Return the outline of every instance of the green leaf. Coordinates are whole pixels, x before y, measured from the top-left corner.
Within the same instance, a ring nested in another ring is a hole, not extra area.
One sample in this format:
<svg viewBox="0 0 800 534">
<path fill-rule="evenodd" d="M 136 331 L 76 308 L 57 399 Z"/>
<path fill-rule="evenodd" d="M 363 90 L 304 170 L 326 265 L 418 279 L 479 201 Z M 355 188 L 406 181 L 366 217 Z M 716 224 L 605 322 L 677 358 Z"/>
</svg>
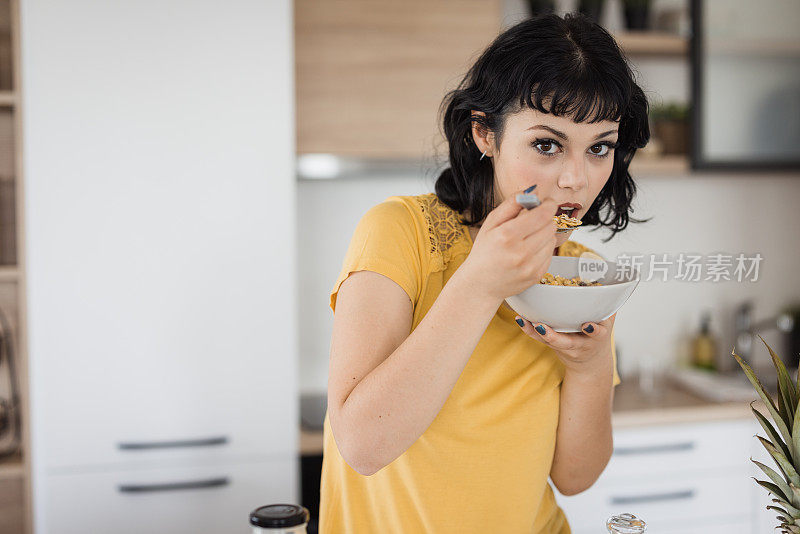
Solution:
<svg viewBox="0 0 800 534">
<path fill-rule="evenodd" d="M 760 485 L 766 489 L 771 493 L 777 497 L 785 500 L 791 502 L 791 498 L 789 496 L 783 495 L 782 490 L 776 485 L 772 483 L 758 480 L 753 477 L 751 477 Z"/>
<path fill-rule="evenodd" d="M 783 437 L 784 441 L 789 449 L 790 457 L 794 458 L 799 456 L 795 452 L 791 434 L 786 423 L 780 415 L 772 399 L 768 394 L 750 366 L 746 363 L 733 351 L 732 354 L 744 371 L 747 377 L 763 401 L 769 412 L 775 424 Z"/>
<path fill-rule="evenodd" d="M 790 456 L 790 452 L 787 446 L 783 441 L 778 433 L 766 417 L 760 412 L 753 407 L 754 400 L 750 405 L 752 411 L 774 445 L 779 448 L 788 458 Z"/>
<path fill-rule="evenodd" d="M 800 509 L 793 506 L 789 503 L 783 500 L 779 499 L 772 499 L 772 501 L 778 504 L 784 508 L 794 517 L 800 517 Z"/>
<path fill-rule="evenodd" d="M 769 352 L 776 370 L 777 374 L 779 390 L 779 396 L 782 401 L 784 406 L 787 426 L 791 426 L 794 419 L 795 412 L 798 402 L 798 394 L 795 385 L 792 381 L 784 364 L 759 333 L 759 337 L 767 348 Z"/>
<path fill-rule="evenodd" d="M 785 510 L 779 507 L 770 505 L 766 507 L 766 509 L 771 510 L 773 510 L 787 517 L 790 517 L 790 514 Z"/>
<path fill-rule="evenodd" d="M 777 386 L 778 392 L 777 398 L 778 404 L 778 412 L 783 420 L 786 422 L 787 426 L 791 428 L 792 424 L 792 419 L 789 414 L 789 410 L 784 400 L 784 397 L 781 393 L 781 388 L 779 385 Z"/>
<path fill-rule="evenodd" d="M 795 452 L 800 451 L 800 409 L 796 409 L 793 423 L 792 428 L 792 445 Z M 796 457 L 791 458 L 793 464 L 800 462 L 800 458 Z"/>
<path fill-rule="evenodd" d="M 800 476 L 791 463 L 772 443 L 760 436 L 756 436 L 775 461 L 788 480 L 797 487 L 800 487 Z"/>
<path fill-rule="evenodd" d="M 792 495 L 792 491 L 790 487 L 783 478 L 782 476 L 768 466 L 751 458 L 751 461 L 757 465 L 775 484 L 781 491 L 784 495 L 788 496 Z"/>
</svg>

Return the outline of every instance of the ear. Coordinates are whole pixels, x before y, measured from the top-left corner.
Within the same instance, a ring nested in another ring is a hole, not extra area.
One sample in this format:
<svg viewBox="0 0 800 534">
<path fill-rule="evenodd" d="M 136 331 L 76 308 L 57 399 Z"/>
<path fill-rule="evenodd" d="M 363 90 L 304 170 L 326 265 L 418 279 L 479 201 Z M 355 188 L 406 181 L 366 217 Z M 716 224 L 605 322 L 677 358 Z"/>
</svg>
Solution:
<svg viewBox="0 0 800 534">
<path fill-rule="evenodd" d="M 494 133 L 487 128 L 478 123 L 473 121 L 472 124 L 472 137 L 477 147 L 482 154 L 486 150 L 486 157 L 492 157 L 496 151 L 494 141 Z M 474 116 L 485 117 L 484 113 L 480 111 L 471 111 L 471 115 Z"/>
</svg>

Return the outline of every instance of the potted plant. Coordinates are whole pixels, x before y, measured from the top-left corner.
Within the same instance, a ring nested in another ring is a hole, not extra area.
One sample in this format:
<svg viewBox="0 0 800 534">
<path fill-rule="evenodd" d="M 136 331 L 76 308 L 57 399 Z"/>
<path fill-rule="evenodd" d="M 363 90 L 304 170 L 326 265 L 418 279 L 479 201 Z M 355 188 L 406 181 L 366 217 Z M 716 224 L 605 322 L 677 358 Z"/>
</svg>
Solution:
<svg viewBox="0 0 800 534">
<path fill-rule="evenodd" d="M 690 106 L 686 104 L 674 102 L 663 104 L 651 105 L 649 113 L 651 124 L 651 131 L 654 137 L 658 139 L 663 147 L 663 154 L 688 154 L 690 132 L 689 121 Z"/>
<path fill-rule="evenodd" d="M 603 7 L 605 0 L 579 0 L 578 7 L 578 11 L 583 14 L 589 19 L 595 23 L 599 23 Z"/>
<path fill-rule="evenodd" d="M 771 481 L 756 480 L 756 482 L 774 496 L 774 506 L 767 506 L 767 509 L 777 512 L 778 526 L 783 533 L 796 533 L 800 531 L 800 373 L 796 381 L 792 380 L 783 362 L 759 334 L 770 354 L 777 374 L 777 406 L 749 365 L 744 362 L 734 351 L 732 354 L 742 368 L 764 404 L 772 419 L 773 423 L 751 405 L 753 413 L 769 439 L 760 436 L 756 436 L 775 461 L 779 472 L 762 463 L 751 459 L 766 475 Z"/>
<path fill-rule="evenodd" d="M 624 14 L 627 30 L 645 30 L 649 28 L 649 19 L 651 0 L 623 0 Z"/>
</svg>

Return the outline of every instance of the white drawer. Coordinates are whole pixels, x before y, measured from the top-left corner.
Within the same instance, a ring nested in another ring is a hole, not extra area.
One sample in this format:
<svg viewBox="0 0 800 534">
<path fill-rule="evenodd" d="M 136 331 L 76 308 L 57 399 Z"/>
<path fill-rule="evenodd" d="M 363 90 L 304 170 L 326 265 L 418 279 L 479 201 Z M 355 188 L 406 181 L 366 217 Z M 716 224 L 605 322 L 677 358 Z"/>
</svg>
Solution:
<svg viewBox="0 0 800 534">
<path fill-rule="evenodd" d="M 250 511 L 265 504 L 284 502 L 297 503 L 296 459 L 287 459 L 255 463 L 206 465 L 202 467 L 141 470 L 124 470 L 98 473 L 49 475 L 46 479 L 46 523 L 38 525 L 37 531 L 52 534 L 112 533 L 117 534 L 220 534 L 249 533 L 248 516 Z"/>
<path fill-rule="evenodd" d="M 680 425 L 666 425 L 614 431 L 614 453 L 602 477 L 606 481 L 635 478 L 696 473 L 701 470 L 706 472 L 716 470 L 722 472 L 729 468 L 747 469 L 752 448 L 754 431 L 753 422 L 746 420 L 736 420 Z"/>
<path fill-rule="evenodd" d="M 600 532 L 607 519 L 615 514 L 632 513 L 642 518 L 647 523 L 649 532 L 659 533 L 682 528 L 685 522 L 692 526 L 691 521 L 709 525 L 737 523 L 749 526 L 752 520 L 753 507 L 751 485 L 755 483 L 742 471 L 727 475 L 665 480 L 657 477 L 643 483 L 599 483 L 583 493 L 571 497 L 557 496 L 557 501 L 564 511 L 575 532 Z"/>
</svg>

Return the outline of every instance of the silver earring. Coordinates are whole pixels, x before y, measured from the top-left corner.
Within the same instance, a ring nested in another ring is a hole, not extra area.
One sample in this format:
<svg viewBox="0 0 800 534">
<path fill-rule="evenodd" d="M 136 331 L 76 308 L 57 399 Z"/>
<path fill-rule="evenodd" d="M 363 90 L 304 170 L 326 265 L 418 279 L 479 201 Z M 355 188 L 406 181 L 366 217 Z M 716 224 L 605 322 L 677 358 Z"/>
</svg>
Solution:
<svg viewBox="0 0 800 534">
<path fill-rule="evenodd" d="M 487 153 L 486 149 L 482 154 L 480 158 L 479 157 L 479 161 L 483 159 L 486 155 L 486 151 Z"/>
</svg>

